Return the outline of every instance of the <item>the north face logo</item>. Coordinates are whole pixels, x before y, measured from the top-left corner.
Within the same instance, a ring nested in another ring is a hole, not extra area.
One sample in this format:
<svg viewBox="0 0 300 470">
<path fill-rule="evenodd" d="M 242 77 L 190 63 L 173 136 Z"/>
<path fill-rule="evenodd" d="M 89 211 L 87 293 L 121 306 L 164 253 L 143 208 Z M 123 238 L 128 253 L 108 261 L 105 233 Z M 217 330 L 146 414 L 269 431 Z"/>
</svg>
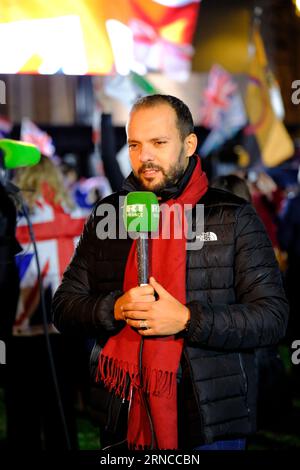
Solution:
<svg viewBox="0 0 300 470">
<path fill-rule="evenodd" d="M 203 232 L 195 237 L 201 241 L 216 241 L 217 239 L 217 235 L 213 232 Z"/>
</svg>

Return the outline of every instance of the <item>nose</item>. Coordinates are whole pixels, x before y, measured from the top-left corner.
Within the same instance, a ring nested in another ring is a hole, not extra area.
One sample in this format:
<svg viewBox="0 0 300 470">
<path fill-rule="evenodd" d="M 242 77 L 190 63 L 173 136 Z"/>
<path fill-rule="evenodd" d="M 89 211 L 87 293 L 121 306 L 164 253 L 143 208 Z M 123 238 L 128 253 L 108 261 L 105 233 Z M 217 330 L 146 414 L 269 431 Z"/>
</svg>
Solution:
<svg viewBox="0 0 300 470">
<path fill-rule="evenodd" d="M 147 162 L 152 161 L 154 160 L 154 156 L 152 151 L 151 150 L 147 145 L 143 145 L 140 150 L 139 158 L 140 162 L 144 163 Z"/>
</svg>

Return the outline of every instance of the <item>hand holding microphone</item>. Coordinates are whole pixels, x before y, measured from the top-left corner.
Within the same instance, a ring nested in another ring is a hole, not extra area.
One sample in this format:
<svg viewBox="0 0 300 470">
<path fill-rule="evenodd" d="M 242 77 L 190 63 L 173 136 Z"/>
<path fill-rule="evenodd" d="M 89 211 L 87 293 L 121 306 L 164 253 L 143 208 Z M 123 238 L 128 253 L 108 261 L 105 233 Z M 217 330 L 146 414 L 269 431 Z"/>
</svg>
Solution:
<svg viewBox="0 0 300 470">
<path fill-rule="evenodd" d="M 150 285 L 157 293 L 159 297 L 157 301 L 151 303 L 133 302 L 127 303 L 123 305 L 123 318 L 126 319 L 127 324 L 138 330 L 138 332 L 144 336 L 165 336 L 177 334 L 185 329 L 189 319 L 190 319 L 190 312 L 188 308 L 182 304 L 165 289 L 152 277 L 150 277 Z"/>
<path fill-rule="evenodd" d="M 119 297 L 115 303 L 114 310 L 114 316 L 116 320 L 125 320 L 124 306 L 128 304 L 135 303 L 151 303 L 155 301 L 154 290 L 153 286 L 148 285 L 143 286 L 139 286 L 132 288 L 126 292 L 120 297 Z"/>
<path fill-rule="evenodd" d="M 124 224 L 126 229 L 129 233 L 139 234 L 137 241 L 138 269 L 138 278 L 139 286 L 133 288 L 126 292 L 116 301 L 114 309 L 114 315 L 116 320 L 124 320 L 123 305 L 134 302 L 143 303 L 150 303 L 155 301 L 154 292 L 153 287 L 148 284 L 149 261 L 148 254 L 148 237 L 151 232 L 157 232 L 159 221 L 159 206 L 157 198 L 154 193 L 148 192 L 132 192 L 127 195 L 125 201 L 123 215 Z"/>
<path fill-rule="evenodd" d="M 127 232 L 140 233 L 137 242 L 138 268 L 138 278 L 139 286 L 131 289 L 118 299 L 115 305 L 115 318 L 121 320 L 126 320 L 127 324 L 137 329 L 140 334 L 149 336 L 158 335 L 172 335 L 184 330 L 187 323 L 190 317 L 189 309 L 170 294 L 152 277 L 148 279 L 149 267 L 148 244 L 149 233 L 157 231 L 159 222 L 159 205 L 155 194 L 150 192 L 134 192 L 127 195 L 124 207 L 124 221 Z M 159 296 L 157 301 L 154 296 L 155 292 Z"/>
</svg>

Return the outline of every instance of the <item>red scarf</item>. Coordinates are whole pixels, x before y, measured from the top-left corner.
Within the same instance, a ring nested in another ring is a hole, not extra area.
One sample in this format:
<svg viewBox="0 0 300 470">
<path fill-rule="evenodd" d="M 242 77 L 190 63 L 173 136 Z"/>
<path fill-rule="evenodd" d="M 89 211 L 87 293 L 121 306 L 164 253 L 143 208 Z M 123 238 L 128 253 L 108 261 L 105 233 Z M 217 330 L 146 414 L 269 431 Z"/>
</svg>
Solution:
<svg viewBox="0 0 300 470">
<path fill-rule="evenodd" d="M 159 449 L 174 449 L 178 448 L 177 395 L 176 378 L 183 346 L 183 340 L 174 336 L 146 337 L 144 341 L 142 363 L 143 361 L 143 384 L 141 384 L 139 374 L 139 354 L 141 339 L 141 335 L 132 328 L 126 325 L 117 335 L 110 338 L 101 352 L 99 362 L 99 377 L 109 389 L 114 391 L 118 395 L 127 399 L 131 399 L 128 421 L 128 431 L 127 436 L 129 448 L 140 449 L 150 448 L 151 438 L 151 431 L 144 401 L 146 395 L 149 406 L 155 434 L 155 447 Z M 197 157 L 197 164 L 183 193 L 177 199 L 171 199 L 165 203 L 169 206 L 177 204 L 181 207 L 180 211 L 171 211 L 171 220 L 164 219 L 165 224 L 171 225 L 169 240 L 161 237 L 167 227 L 161 226 L 158 238 L 150 239 L 150 259 L 151 273 L 162 286 L 182 304 L 186 303 L 186 240 L 183 234 L 180 239 L 174 238 L 174 226 L 182 227 L 183 205 L 188 204 L 194 206 L 205 193 L 208 185 L 206 174 L 202 171 L 200 159 Z M 138 285 L 136 243 L 135 241 L 131 248 L 127 261 L 123 288 L 124 292 Z M 126 396 L 127 375 L 130 379 L 129 396 Z"/>
</svg>

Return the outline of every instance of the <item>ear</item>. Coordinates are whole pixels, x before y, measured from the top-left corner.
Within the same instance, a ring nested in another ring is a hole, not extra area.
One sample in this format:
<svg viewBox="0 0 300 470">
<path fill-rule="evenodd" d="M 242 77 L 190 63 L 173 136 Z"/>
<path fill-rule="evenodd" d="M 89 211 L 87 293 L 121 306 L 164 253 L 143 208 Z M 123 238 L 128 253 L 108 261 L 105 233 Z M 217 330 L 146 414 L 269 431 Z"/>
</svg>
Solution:
<svg viewBox="0 0 300 470">
<path fill-rule="evenodd" d="M 185 152 L 187 157 L 188 157 L 192 156 L 195 152 L 197 147 L 197 138 L 196 134 L 192 133 L 185 138 L 184 142 Z"/>
</svg>

